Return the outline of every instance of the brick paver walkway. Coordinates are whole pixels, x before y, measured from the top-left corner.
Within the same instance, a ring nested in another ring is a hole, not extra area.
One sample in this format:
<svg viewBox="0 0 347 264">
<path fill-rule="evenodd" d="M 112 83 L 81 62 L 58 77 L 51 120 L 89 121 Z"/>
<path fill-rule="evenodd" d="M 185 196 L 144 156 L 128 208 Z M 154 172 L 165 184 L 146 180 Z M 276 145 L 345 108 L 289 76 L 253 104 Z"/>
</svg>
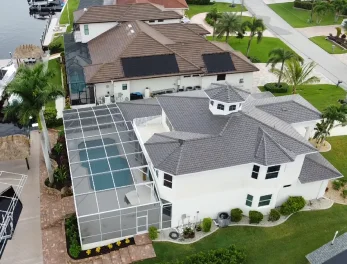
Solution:
<svg viewBox="0 0 347 264">
<path fill-rule="evenodd" d="M 41 224 L 42 234 L 43 260 L 44 264 L 62 264 L 66 263 L 93 264 L 129 264 L 141 260 L 149 258 L 153 258 L 156 256 L 153 248 L 152 243 L 147 234 L 135 236 L 135 244 L 117 251 L 114 251 L 108 254 L 78 261 L 72 260 L 68 255 L 66 251 L 66 245 L 64 223 L 64 218 L 69 215 L 75 212 L 74 201 L 72 196 L 61 199 L 59 194 L 49 193 L 46 190 L 44 182 L 47 177 L 47 172 L 42 154 L 41 152 L 40 159 L 40 182 L 41 204 Z M 50 131 L 51 143 L 52 147 L 55 143 L 57 138 L 56 133 Z"/>
</svg>

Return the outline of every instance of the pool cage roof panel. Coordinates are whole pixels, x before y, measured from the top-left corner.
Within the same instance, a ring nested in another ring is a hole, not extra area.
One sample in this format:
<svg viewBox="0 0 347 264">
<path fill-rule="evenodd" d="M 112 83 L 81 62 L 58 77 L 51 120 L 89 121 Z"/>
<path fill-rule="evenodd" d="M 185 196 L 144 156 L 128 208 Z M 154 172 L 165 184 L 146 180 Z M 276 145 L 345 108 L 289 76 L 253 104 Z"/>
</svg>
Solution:
<svg viewBox="0 0 347 264">
<path fill-rule="evenodd" d="M 147 163 L 132 126 L 131 122 L 126 122 L 121 112 L 116 104 L 112 104 L 85 108 L 66 110 L 63 113 L 64 126 L 69 159 L 71 176 L 76 208 L 77 217 L 86 219 L 89 217 L 124 209 L 150 204 L 159 203 L 159 199 L 154 189 L 154 184 L 150 175 Z"/>
</svg>

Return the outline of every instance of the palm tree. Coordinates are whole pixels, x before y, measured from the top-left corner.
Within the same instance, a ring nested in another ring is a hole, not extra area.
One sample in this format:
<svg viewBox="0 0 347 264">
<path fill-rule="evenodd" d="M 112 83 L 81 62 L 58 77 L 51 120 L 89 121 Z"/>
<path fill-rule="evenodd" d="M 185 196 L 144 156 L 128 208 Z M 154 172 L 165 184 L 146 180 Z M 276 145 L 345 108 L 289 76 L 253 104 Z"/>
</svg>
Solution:
<svg viewBox="0 0 347 264">
<path fill-rule="evenodd" d="M 20 67 L 15 78 L 6 89 L 8 94 L 14 94 L 19 100 L 9 105 L 4 109 L 5 119 L 9 118 L 15 114 L 21 124 L 28 125 L 30 121 L 31 117 L 35 119 L 39 118 L 42 126 L 43 140 L 42 144 L 43 152 L 50 182 L 53 183 L 53 173 L 50 160 L 48 153 L 50 152 L 50 146 L 47 128 L 45 122 L 43 109 L 47 102 L 54 100 L 59 96 L 64 96 L 64 91 L 62 87 L 55 86 L 50 83 L 51 78 L 55 75 L 49 70 L 44 70 L 44 65 L 41 63 L 32 67 L 24 66 Z"/>
<path fill-rule="evenodd" d="M 309 77 L 309 76 L 312 72 L 315 66 L 315 63 L 313 62 L 308 63 L 303 65 L 297 60 L 287 60 L 285 63 L 284 70 L 282 75 L 282 79 L 293 87 L 293 95 L 294 93 L 295 95 L 297 86 L 302 85 L 310 84 L 319 82 L 320 80 L 318 77 L 314 76 Z M 271 72 L 278 76 L 281 74 L 281 71 L 275 68 L 274 67 L 271 71 Z"/>
<path fill-rule="evenodd" d="M 228 42 L 229 35 L 239 32 L 241 28 L 241 17 L 235 14 L 236 13 L 231 13 L 227 12 L 222 14 L 216 25 L 216 28 L 217 38 L 222 38 L 225 34 L 226 36 L 225 41 Z"/>
<path fill-rule="evenodd" d="M 328 137 L 330 134 L 327 123 L 323 121 L 320 122 L 322 123 L 317 123 L 315 129 L 314 127 L 315 133 L 313 137 L 319 145 L 323 142 L 325 141 L 326 137 Z"/>
<path fill-rule="evenodd" d="M 321 1 L 316 4 L 313 10 L 313 12 L 317 14 L 316 21 L 317 24 L 321 24 L 320 23 L 325 15 L 326 15 L 326 13 L 332 10 L 333 10 L 333 6 L 328 2 L 324 1 Z"/>
<path fill-rule="evenodd" d="M 265 29 L 266 28 L 264 24 L 262 19 L 258 19 L 255 17 L 253 17 L 251 21 L 247 21 L 243 22 L 242 26 L 242 30 L 245 31 L 248 29 L 250 31 L 249 40 L 247 48 L 246 56 L 248 57 L 250 49 L 251 42 L 254 36 L 257 36 L 257 43 L 261 43 L 259 42 L 261 41 L 263 36 L 263 32 Z"/>
<path fill-rule="evenodd" d="M 322 114 L 324 121 L 328 126 L 327 130 L 328 128 L 329 132 L 333 127 L 340 126 L 345 126 L 347 123 L 347 110 L 346 106 L 342 105 L 339 106 L 331 105 L 324 110 Z M 334 126 L 335 121 L 340 122 L 340 124 Z"/>
<path fill-rule="evenodd" d="M 294 59 L 298 60 L 303 63 L 303 59 L 291 50 L 285 50 L 282 48 L 275 48 L 269 52 L 269 59 L 267 63 L 267 67 L 270 63 L 273 70 L 274 69 L 277 63 L 281 63 L 281 66 L 279 74 L 278 82 L 277 86 L 280 87 L 280 84 L 283 72 L 284 64 L 287 60 Z"/>
<path fill-rule="evenodd" d="M 339 17 L 344 10 L 347 6 L 347 4 L 345 0 L 335 0 L 332 2 L 333 8 L 335 12 L 334 22 L 337 22 L 339 18 Z"/>
<path fill-rule="evenodd" d="M 213 21 L 213 41 L 215 38 L 215 33 L 217 20 L 221 17 L 221 15 L 218 11 L 216 7 L 214 8 L 208 13 L 208 17 Z"/>
</svg>

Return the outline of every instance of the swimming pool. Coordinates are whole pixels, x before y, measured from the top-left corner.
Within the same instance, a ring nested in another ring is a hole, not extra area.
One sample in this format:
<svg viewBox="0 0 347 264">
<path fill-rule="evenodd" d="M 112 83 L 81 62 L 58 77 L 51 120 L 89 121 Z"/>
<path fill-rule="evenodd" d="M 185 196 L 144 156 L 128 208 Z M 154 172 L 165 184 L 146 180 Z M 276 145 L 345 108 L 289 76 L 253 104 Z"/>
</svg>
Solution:
<svg viewBox="0 0 347 264">
<path fill-rule="evenodd" d="M 82 165 L 84 167 L 88 170 L 90 177 L 90 184 L 91 188 L 97 191 L 109 189 L 126 186 L 134 184 L 133 181 L 128 163 L 125 156 L 118 156 L 122 155 L 119 149 L 123 146 L 119 145 L 108 145 L 116 143 L 114 139 L 108 138 L 104 139 L 104 145 L 109 144 L 106 146 L 100 146 L 100 140 L 94 140 L 88 141 L 88 145 L 93 148 L 84 149 L 79 151 L 80 160 L 88 160 L 89 157 L 89 163 L 83 162 Z M 78 147 L 82 148 L 84 143 L 80 143 Z"/>
</svg>

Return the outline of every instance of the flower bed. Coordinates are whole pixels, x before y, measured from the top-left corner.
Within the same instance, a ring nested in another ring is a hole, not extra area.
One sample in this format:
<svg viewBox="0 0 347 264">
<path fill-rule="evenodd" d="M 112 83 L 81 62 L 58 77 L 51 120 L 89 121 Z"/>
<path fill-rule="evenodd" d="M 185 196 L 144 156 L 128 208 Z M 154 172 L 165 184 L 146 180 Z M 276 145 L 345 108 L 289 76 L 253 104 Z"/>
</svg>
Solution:
<svg viewBox="0 0 347 264">
<path fill-rule="evenodd" d="M 339 46 L 345 49 L 347 49 L 347 43 L 346 36 L 344 33 L 341 37 L 333 36 L 332 35 L 328 36 L 328 39 L 333 42 L 337 44 Z"/>
<path fill-rule="evenodd" d="M 80 240 L 79 236 L 77 220 L 76 216 L 72 214 L 72 216 L 66 219 L 65 224 L 66 244 L 69 257 L 75 260 L 79 260 L 88 258 L 98 256 L 105 254 L 127 247 L 131 245 L 135 245 L 135 241 L 134 238 L 130 238 L 119 241 L 108 245 L 87 250 L 81 250 Z"/>
</svg>

